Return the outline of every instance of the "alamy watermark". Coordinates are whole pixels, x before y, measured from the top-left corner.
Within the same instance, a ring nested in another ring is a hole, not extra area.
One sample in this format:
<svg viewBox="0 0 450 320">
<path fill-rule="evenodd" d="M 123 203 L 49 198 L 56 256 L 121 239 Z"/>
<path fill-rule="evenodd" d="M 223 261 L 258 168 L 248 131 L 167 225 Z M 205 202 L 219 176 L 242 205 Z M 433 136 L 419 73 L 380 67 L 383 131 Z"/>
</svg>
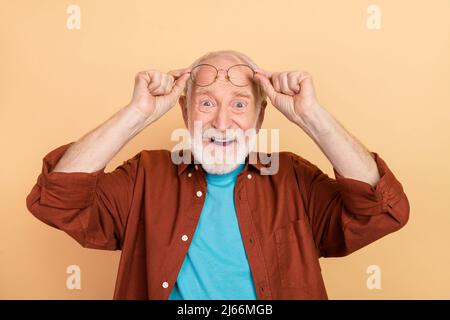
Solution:
<svg viewBox="0 0 450 320">
<path fill-rule="evenodd" d="M 366 21 L 366 25 L 369 30 L 377 30 L 381 29 L 381 10 L 379 6 L 377 5 L 371 4 L 373 5 L 368 6 L 367 10 L 368 16 Z"/>
<path fill-rule="evenodd" d="M 174 130 L 171 135 L 171 141 L 180 141 L 172 149 L 172 160 L 174 164 L 191 163 L 191 155 L 194 155 L 194 163 L 207 165 L 220 163 L 225 165 L 230 164 L 244 163 L 248 155 L 248 164 L 262 164 L 261 171 L 261 175 L 272 175 L 277 173 L 279 168 L 279 129 L 260 129 L 257 133 L 255 127 L 247 130 L 237 129 L 226 129 L 224 133 L 212 128 L 203 130 L 201 121 L 194 121 L 194 127 L 193 134 L 186 128 L 178 128 Z M 262 148 L 266 149 L 270 146 L 271 153 L 255 151 L 256 144 L 260 150 Z M 268 134 L 270 134 L 270 145 L 268 139 Z"/>
<path fill-rule="evenodd" d="M 369 265 L 366 270 L 367 274 L 371 274 L 370 275 L 367 279 L 366 283 L 367 287 L 370 291 L 375 289 L 380 290 L 381 288 L 381 268 L 377 265 Z"/>
<path fill-rule="evenodd" d="M 77 265 L 69 265 L 66 269 L 66 273 L 70 275 L 66 278 L 66 288 L 69 290 L 80 290 L 81 288 L 81 270 L 79 266 Z"/>
<path fill-rule="evenodd" d="M 77 5 L 71 4 L 73 5 L 69 5 L 66 9 L 66 13 L 70 16 L 67 17 L 66 24 L 67 29 L 72 30 L 77 30 L 81 29 L 81 10 L 79 5 Z"/>
</svg>

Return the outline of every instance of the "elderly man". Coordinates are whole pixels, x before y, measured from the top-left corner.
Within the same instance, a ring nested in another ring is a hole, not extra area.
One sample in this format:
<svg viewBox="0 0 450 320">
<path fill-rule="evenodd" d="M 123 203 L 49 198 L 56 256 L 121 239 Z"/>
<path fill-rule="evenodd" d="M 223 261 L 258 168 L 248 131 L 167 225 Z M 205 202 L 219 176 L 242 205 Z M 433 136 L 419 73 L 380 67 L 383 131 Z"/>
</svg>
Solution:
<svg viewBox="0 0 450 320">
<path fill-rule="evenodd" d="M 327 296 L 318 258 L 344 256 L 404 226 L 409 217 L 409 204 L 401 185 L 378 154 L 369 151 L 340 125 L 317 101 L 311 76 L 305 72 L 289 72 L 273 73 L 260 69 L 247 55 L 229 50 L 209 53 L 201 57 L 188 68 L 165 73 L 151 70 L 137 73 L 131 102 L 104 123 L 74 142 L 59 147 L 45 156 L 41 175 L 27 198 L 27 207 L 40 220 L 69 234 L 84 247 L 111 250 L 122 250 L 114 299 L 325 299 Z M 300 156 L 290 152 L 270 154 L 279 163 L 274 167 L 260 160 L 250 161 L 253 137 L 238 133 L 260 130 L 268 98 L 274 106 L 312 138 L 333 165 L 335 179 L 330 178 L 317 167 Z M 167 150 L 143 150 L 111 172 L 104 173 L 105 166 L 128 141 L 171 109 L 178 100 L 181 107 L 183 118 L 192 139 L 191 147 L 181 151 L 184 161 L 174 161 L 178 153 Z M 200 138 L 194 137 L 195 127 L 200 130 Z"/>
</svg>

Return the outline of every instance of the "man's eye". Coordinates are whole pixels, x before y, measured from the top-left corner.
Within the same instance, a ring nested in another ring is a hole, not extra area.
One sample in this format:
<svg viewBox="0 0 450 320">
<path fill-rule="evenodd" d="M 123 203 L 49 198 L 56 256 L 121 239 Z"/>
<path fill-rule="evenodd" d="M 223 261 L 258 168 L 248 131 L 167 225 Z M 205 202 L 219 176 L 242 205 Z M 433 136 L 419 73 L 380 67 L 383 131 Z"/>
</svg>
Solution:
<svg viewBox="0 0 450 320">
<path fill-rule="evenodd" d="M 234 103 L 234 106 L 239 109 L 241 109 L 245 107 L 246 105 L 246 103 L 239 101 L 238 101 Z"/>
<path fill-rule="evenodd" d="M 200 105 L 203 107 L 212 107 L 213 105 L 211 101 L 207 100 L 204 100 L 200 102 Z"/>
</svg>

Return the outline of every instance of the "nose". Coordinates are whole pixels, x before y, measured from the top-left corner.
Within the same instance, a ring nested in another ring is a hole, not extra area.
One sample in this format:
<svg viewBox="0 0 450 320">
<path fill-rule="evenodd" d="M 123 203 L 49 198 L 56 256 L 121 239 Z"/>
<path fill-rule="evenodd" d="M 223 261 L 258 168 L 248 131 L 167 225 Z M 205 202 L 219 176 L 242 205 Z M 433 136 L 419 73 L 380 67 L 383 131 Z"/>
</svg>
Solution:
<svg viewBox="0 0 450 320">
<path fill-rule="evenodd" d="M 232 122 L 232 118 L 230 112 L 230 110 L 225 106 L 220 106 L 213 120 L 212 125 L 215 129 L 225 132 L 225 130 L 231 127 Z"/>
</svg>

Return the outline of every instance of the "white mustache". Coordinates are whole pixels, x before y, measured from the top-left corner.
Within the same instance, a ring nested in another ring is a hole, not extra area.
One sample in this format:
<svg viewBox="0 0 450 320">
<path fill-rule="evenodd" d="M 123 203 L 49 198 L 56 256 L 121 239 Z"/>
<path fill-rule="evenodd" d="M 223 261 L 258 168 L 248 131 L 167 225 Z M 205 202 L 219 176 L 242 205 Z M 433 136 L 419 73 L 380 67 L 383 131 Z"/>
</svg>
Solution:
<svg viewBox="0 0 450 320">
<path fill-rule="evenodd" d="M 210 140 L 222 142 L 238 140 L 239 137 L 243 137 L 244 135 L 243 131 L 238 129 L 234 130 L 227 130 L 226 134 L 224 134 L 220 132 L 215 132 L 211 130 L 206 130 L 203 135 L 203 139 L 206 140 Z"/>
</svg>

